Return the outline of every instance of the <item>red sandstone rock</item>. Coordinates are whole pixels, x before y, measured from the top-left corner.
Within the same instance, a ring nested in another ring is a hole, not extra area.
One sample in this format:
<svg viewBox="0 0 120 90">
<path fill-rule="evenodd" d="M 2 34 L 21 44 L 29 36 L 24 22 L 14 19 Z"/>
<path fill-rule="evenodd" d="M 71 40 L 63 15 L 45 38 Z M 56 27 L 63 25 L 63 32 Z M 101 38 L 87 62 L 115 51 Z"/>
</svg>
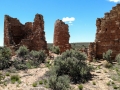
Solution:
<svg viewBox="0 0 120 90">
<path fill-rule="evenodd" d="M 53 45 L 55 46 L 59 46 L 60 50 L 61 53 L 65 51 L 66 51 L 66 50 L 71 48 L 71 45 L 69 43 L 69 38 L 70 36 L 68 30 L 68 25 L 63 22 L 63 21 L 58 19 L 57 21 L 56 19 L 54 30 L 54 41 Z"/>
<path fill-rule="evenodd" d="M 23 45 L 27 46 L 30 50 L 45 50 L 45 51 L 48 55 L 47 44 L 45 40 L 44 24 L 43 16 L 39 14 L 36 14 L 35 17 L 33 24 L 32 22 L 28 22 L 24 24 L 26 25 L 21 24 L 17 18 L 13 18 L 7 15 L 5 15 L 4 26 L 4 45 L 5 45 L 11 48 L 12 49 L 18 49 L 19 47 L 19 46 Z"/>
<path fill-rule="evenodd" d="M 94 55 L 95 53 L 96 55 L 95 54 L 96 58 L 102 58 L 103 53 L 107 51 L 109 49 L 111 49 L 113 51 L 112 58 L 114 59 L 117 54 L 120 53 L 120 4 L 117 4 L 117 6 L 113 7 L 111 11 L 109 13 L 105 13 L 105 14 L 104 18 L 98 18 L 96 21 L 97 30 L 95 42 L 96 46 L 95 44 L 96 51 L 95 52 L 93 47 L 89 50 L 92 50 L 88 52 L 90 52 L 94 51 Z M 89 47 L 91 47 L 90 45 Z"/>
</svg>

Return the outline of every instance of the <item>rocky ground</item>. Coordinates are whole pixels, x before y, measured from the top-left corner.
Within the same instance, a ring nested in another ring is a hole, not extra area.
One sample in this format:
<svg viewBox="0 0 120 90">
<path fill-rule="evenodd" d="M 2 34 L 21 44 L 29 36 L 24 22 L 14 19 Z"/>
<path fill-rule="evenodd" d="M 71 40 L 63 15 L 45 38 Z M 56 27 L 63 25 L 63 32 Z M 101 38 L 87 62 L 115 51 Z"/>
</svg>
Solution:
<svg viewBox="0 0 120 90">
<path fill-rule="evenodd" d="M 6 77 L 5 79 L 7 82 L 8 83 L 0 84 L 0 90 L 51 90 L 46 86 L 48 85 L 42 84 L 42 85 L 38 83 L 41 80 L 45 80 L 44 76 L 47 71 L 49 71 L 49 68 L 45 66 L 47 65 L 42 64 L 41 63 L 40 68 L 30 69 L 23 71 L 15 71 L 14 69 L 10 68 L 7 70 L 1 71 L 2 74 L 6 74 L 9 70 L 9 75 L 4 76 Z M 106 63 L 105 59 L 104 61 L 96 62 L 92 62 L 88 64 L 94 67 L 94 70 L 91 72 L 93 76 L 92 79 L 87 82 L 81 85 L 83 85 L 83 90 L 120 90 L 120 88 L 115 89 L 115 87 L 119 87 L 120 85 L 120 81 L 113 79 L 111 75 L 115 75 L 117 74 L 110 74 L 112 73 L 116 73 L 116 69 L 112 68 L 113 69 L 107 68 L 105 68 L 104 64 Z M 10 81 L 10 77 L 13 75 L 19 75 L 20 77 L 21 83 L 17 83 L 17 82 L 13 84 Z M 71 84 L 72 90 L 79 90 L 78 87 L 79 84 Z M 33 87 L 33 82 L 34 84 L 37 80 L 37 87 Z M 117 71 L 119 71 L 120 70 L 120 66 L 118 69 L 117 67 Z M 58 55 L 54 55 L 55 57 Z M 114 76 L 116 77 L 118 76 Z"/>
</svg>

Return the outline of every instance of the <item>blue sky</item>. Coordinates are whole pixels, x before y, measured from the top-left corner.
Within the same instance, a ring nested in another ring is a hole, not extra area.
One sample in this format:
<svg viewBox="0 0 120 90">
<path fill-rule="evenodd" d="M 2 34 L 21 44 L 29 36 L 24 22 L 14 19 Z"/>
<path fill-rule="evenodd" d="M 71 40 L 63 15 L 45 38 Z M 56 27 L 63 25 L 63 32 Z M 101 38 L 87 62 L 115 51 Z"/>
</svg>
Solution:
<svg viewBox="0 0 120 90">
<path fill-rule="evenodd" d="M 95 40 L 96 26 L 96 19 L 104 17 L 104 13 L 107 12 L 108 12 L 113 8 L 111 7 L 116 6 L 116 4 L 120 2 L 120 0 L 0 0 L 0 46 L 4 45 L 3 44 L 4 30 L 4 15 L 10 15 L 11 17 L 18 18 L 23 25 L 26 22 L 33 22 L 35 15 L 36 14 L 38 13 L 43 15 L 45 24 L 44 27 L 45 27 L 45 31 L 46 41 L 49 43 L 53 43 L 54 28 L 54 24 L 57 19 L 61 19 L 62 20 L 67 24 L 69 24 L 70 39 L 69 42 L 92 42 Z"/>
</svg>

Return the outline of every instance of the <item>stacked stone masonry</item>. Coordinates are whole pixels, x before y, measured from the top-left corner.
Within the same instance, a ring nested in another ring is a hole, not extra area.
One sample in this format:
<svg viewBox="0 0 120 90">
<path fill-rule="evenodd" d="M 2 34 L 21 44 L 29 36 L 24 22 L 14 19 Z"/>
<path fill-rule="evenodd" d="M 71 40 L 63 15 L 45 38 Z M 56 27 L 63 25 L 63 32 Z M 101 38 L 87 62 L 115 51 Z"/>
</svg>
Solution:
<svg viewBox="0 0 120 90">
<path fill-rule="evenodd" d="M 96 57 L 96 43 L 92 42 L 94 43 L 90 43 L 88 48 L 89 50 L 88 51 L 88 55 L 87 53 L 88 57 L 88 60 L 91 61 Z"/>
<path fill-rule="evenodd" d="M 109 13 L 105 13 L 105 14 L 104 18 L 97 18 L 96 23 L 97 30 L 96 34 L 95 45 L 94 45 L 96 50 L 94 51 L 94 48 L 90 47 L 89 50 L 92 50 L 88 52 L 93 52 L 93 50 L 97 59 L 98 57 L 99 59 L 102 58 L 103 53 L 107 51 L 109 49 L 111 49 L 113 51 L 112 58 L 114 59 L 117 54 L 120 53 L 120 4 L 117 4 L 116 6 L 112 8 L 112 9 Z M 89 54 L 90 57 L 90 53 Z"/>
<path fill-rule="evenodd" d="M 65 52 L 63 51 L 67 51 L 66 50 L 71 48 L 71 45 L 69 43 L 69 38 L 70 36 L 68 30 L 68 25 L 63 22 L 64 21 L 57 19 L 59 20 L 56 20 L 54 28 L 54 40 L 53 45 L 55 46 L 59 46 L 60 50 L 60 53 Z"/>
<path fill-rule="evenodd" d="M 33 24 L 32 22 L 28 22 L 24 24 L 26 25 L 21 24 L 17 18 L 13 18 L 7 15 L 5 15 L 4 22 L 4 45 L 10 47 L 13 51 L 19 48 L 19 46 L 20 46 L 24 45 L 28 47 L 28 49 L 33 50 L 45 50 L 45 51 L 48 55 L 47 43 L 45 39 L 44 24 L 43 16 L 39 14 L 36 14 L 35 17 Z"/>
</svg>

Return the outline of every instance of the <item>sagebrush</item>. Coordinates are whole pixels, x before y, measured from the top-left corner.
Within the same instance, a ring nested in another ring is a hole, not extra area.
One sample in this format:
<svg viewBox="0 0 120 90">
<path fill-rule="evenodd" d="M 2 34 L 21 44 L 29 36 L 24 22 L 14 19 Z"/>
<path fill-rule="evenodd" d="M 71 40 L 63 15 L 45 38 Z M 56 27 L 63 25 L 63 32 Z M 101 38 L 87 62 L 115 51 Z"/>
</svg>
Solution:
<svg viewBox="0 0 120 90">
<path fill-rule="evenodd" d="M 71 50 L 67 50 L 66 52 L 62 53 L 62 55 L 56 58 L 54 62 L 54 66 L 52 67 L 49 73 L 49 74 L 54 75 L 60 76 L 64 75 L 68 75 L 70 78 L 70 80 L 76 83 L 79 82 L 84 82 L 88 80 L 91 75 L 90 72 L 91 69 L 87 65 L 85 62 L 85 61 L 87 57 L 85 53 L 80 53 L 79 51 Z"/>
</svg>

